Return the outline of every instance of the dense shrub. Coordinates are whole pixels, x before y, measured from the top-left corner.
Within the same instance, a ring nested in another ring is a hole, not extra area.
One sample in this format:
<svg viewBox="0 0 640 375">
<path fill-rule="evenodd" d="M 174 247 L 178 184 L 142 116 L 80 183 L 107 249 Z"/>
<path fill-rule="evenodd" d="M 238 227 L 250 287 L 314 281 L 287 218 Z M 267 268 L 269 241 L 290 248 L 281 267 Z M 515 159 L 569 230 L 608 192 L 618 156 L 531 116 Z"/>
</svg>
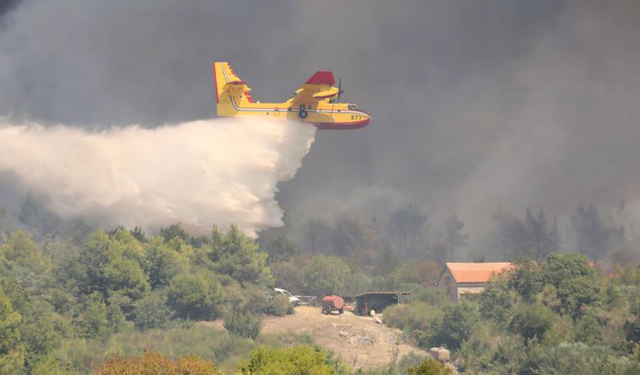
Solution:
<svg viewBox="0 0 640 375">
<path fill-rule="evenodd" d="M 258 336 L 262 327 L 262 323 L 261 319 L 258 315 L 247 312 L 236 312 L 232 311 L 232 312 L 227 313 L 224 319 L 224 328 L 232 334 L 241 337 L 253 339 L 255 340 Z"/>
<path fill-rule="evenodd" d="M 122 358 L 115 358 L 105 363 L 95 371 L 95 375 L 160 375 L 219 375 L 220 373 L 212 362 L 199 359 L 195 357 L 188 357 L 176 360 L 170 360 L 154 353 L 149 352 L 140 357 Z"/>
<path fill-rule="evenodd" d="M 290 315 L 294 313 L 294 307 L 287 296 L 281 295 L 279 294 L 270 299 L 266 308 L 265 313 L 269 315 L 275 316 L 279 316 L 281 317 L 286 315 Z"/>
<path fill-rule="evenodd" d="M 309 346 L 297 346 L 292 348 L 277 349 L 261 347 L 253 351 L 248 360 L 240 365 L 238 373 L 246 375 L 285 375 L 298 374 L 321 375 L 347 375 L 349 370 L 339 361 L 334 359 L 322 349 Z"/>
<path fill-rule="evenodd" d="M 580 343 L 565 343 L 555 346 L 546 346 L 534 345 L 528 349 L 527 357 L 522 364 L 519 374 L 526 375 L 550 374 L 567 375 L 628 375 L 637 374 L 638 364 L 631 363 L 628 359 L 619 357 L 611 350 L 602 346 L 590 346 Z"/>
<path fill-rule="evenodd" d="M 426 358 L 419 366 L 407 368 L 407 375 L 448 375 L 452 374 L 451 370 L 444 365 L 430 358 Z"/>
</svg>

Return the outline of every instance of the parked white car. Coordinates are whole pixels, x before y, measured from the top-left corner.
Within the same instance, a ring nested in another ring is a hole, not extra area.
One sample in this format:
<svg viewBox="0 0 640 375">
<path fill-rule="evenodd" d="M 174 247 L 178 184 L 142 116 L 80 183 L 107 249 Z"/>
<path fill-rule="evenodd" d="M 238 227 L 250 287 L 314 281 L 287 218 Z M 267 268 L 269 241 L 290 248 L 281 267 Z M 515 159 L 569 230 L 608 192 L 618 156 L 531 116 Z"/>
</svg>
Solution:
<svg viewBox="0 0 640 375">
<path fill-rule="evenodd" d="M 295 306 L 296 306 L 300 305 L 300 301 L 299 298 L 296 297 L 291 294 L 291 293 L 284 289 L 278 288 L 274 288 L 274 291 L 278 294 L 280 294 L 285 296 L 289 298 L 290 303 L 291 303 Z"/>
</svg>

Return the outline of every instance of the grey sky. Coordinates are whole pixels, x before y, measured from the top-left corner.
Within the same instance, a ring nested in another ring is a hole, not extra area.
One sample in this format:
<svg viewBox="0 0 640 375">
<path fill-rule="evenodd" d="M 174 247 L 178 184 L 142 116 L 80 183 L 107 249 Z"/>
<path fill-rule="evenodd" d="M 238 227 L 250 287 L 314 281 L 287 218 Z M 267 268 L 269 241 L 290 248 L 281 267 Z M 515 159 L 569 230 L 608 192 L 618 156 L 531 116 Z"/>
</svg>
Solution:
<svg viewBox="0 0 640 375">
<path fill-rule="evenodd" d="M 343 79 L 346 100 L 356 102 L 375 117 L 364 131 L 320 133 L 296 180 L 283 185 L 280 200 L 289 212 L 328 216 L 345 211 L 384 215 L 397 204 L 416 203 L 437 220 L 454 211 L 475 231 L 486 228 L 493 210 L 501 206 L 523 211 L 526 206 L 564 216 L 580 202 L 594 202 L 607 209 L 621 200 L 636 201 L 640 190 L 639 150 L 640 80 L 640 7 L 635 0 L 550 0 L 522 1 L 504 0 L 406 1 L 356 0 L 302 1 L 118 0 L 26 0 L 3 17 L 0 29 L 0 113 L 52 123 L 109 125 L 139 122 L 152 126 L 166 122 L 207 118 L 215 113 L 210 63 L 219 59 L 231 62 L 238 74 L 253 87 L 254 98 L 264 101 L 285 99 L 316 70 L 331 70 Z"/>
</svg>

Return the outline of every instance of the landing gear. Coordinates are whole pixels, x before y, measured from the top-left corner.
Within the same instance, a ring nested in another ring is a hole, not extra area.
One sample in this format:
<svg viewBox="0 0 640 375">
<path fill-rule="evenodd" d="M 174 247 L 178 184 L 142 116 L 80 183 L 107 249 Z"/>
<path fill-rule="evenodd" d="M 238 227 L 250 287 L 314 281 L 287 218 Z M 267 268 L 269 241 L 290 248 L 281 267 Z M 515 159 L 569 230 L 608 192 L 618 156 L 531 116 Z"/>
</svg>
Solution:
<svg viewBox="0 0 640 375">
<path fill-rule="evenodd" d="M 308 113 L 305 109 L 305 107 L 303 103 L 302 105 L 300 105 L 298 116 L 303 119 L 307 118 L 308 114 Z"/>
</svg>

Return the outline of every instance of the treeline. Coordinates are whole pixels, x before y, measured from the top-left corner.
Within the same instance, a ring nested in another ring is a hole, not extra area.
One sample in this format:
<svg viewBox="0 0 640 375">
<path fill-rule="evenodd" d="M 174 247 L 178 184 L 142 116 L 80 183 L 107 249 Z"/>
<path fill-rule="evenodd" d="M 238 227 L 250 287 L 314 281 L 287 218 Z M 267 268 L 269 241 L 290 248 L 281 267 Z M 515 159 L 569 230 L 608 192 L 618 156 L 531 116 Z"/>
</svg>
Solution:
<svg viewBox="0 0 640 375">
<path fill-rule="evenodd" d="M 259 334 L 261 314 L 282 315 L 293 312 L 287 297 L 272 295 L 274 280 L 266 261 L 268 255 L 258 251 L 257 244 L 233 226 L 226 234 L 214 228 L 210 237 L 192 238 L 177 225 L 161 230 L 158 236 L 147 238 L 142 231 L 120 228 L 107 232 L 98 229 L 77 245 L 66 239 L 45 237 L 37 241 L 28 232 L 16 231 L 5 235 L 0 246 L 0 374 L 40 373 L 57 360 L 50 355 L 65 342 L 76 339 L 103 340 L 132 326 L 141 331 L 154 328 L 189 327 L 196 320 L 224 319 L 226 329 L 235 335 L 254 338 Z"/>
<path fill-rule="evenodd" d="M 473 374 L 516 374 L 520 375 L 541 374 L 584 375 L 608 374 L 613 375 L 628 375 L 640 373 L 640 268 L 628 267 L 608 275 L 602 274 L 590 265 L 586 256 L 579 254 L 551 254 L 543 261 L 519 260 L 512 271 L 494 278 L 483 293 L 468 298 L 462 303 L 452 305 L 438 289 L 426 289 L 414 296 L 414 301 L 405 305 L 392 307 L 384 311 L 384 319 L 387 324 L 404 330 L 416 344 L 425 349 L 435 346 L 445 346 L 452 350 L 463 372 Z"/>
</svg>

